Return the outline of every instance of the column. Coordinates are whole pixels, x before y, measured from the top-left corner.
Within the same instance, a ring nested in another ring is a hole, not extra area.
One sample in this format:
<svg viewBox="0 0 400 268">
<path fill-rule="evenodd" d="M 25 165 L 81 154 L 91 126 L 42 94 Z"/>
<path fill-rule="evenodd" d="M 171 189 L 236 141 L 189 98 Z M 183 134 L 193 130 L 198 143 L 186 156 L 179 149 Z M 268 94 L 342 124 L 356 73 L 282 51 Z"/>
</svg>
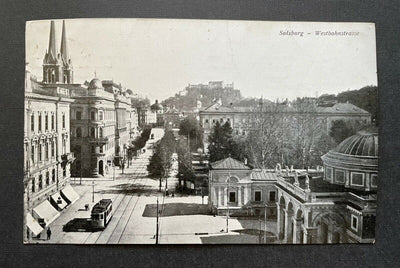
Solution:
<svg viewBox="0 0 400 268">
<path fill-rule="evenodd" d="M 279 235 L 282 231 L 282 227 L 281 212 L 281 208 L 279 203 L 275 203 L 277 204 L 277 236 L 279 239 Z"/>
<path fill-rule="evenodd" d="M 209 204 L 211 200 L 212 205 L 217 207 L 218 205 L 218 198 L 216 188 L 213 184 L 212 189 L 212 197 L 208 200 Z"/>
<path fill-rule="evenodd" d="M 292 219 L 293 213 L 289 212 L 285 210 L 285 231 L 284 242 L 287 243 L 292 243 L 293 239 L 293 234 L 292 223 L 293 225 Z"/>
<path fill-rule="evenodd" d="M 227 207 L 228 205 L 228 201 L 227 203 L 228 199 L 228 188 L 226 187 L 224 191 L 224 206 Z"/>
<path fill-rule="evenodd" d="M 301 240 L 300 236 L 301 234 L 301 219 L 293 219 L 293 224 L 294 222 L 293 229 L 293 244 L 299 244 Z"/>
<path fill-rule="evenodd" d="M 241 207 L 242 206 L 242 202 L 241 189 L 243 187 L 239 186 L 238 189 L 238 206 Z"/>
<path fill-rule="evenodd" d="M 244 190 L 244 198 L 243 203 L 247 204 L 249 200 L 248 199 L 248 187 L 250 186 L 246 185 L 243 190 Z"/>
<path fill-rule="evenodd" d="M 218 207 L 221 207 L 222 205 L 222 191 L 221 187 L 218 187 Z"/>
</svg>

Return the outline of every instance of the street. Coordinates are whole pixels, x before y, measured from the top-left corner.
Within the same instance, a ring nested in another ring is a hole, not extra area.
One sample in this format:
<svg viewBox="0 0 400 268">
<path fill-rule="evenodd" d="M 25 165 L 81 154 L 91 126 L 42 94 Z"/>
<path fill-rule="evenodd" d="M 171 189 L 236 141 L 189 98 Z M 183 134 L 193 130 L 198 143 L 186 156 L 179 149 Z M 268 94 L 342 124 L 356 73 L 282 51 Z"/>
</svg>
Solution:
<svg viewBox="0 0 400 268">
<path fill-rule="evenodd" d="M 160 139 L 164 134 L 164 129 L 153 129 L 154 139 L 150 139 L 145 146 L 146 151 L 136 158 L 129 167 L 125 169 L 123 175 L 120 169 L 115 169 L 116 179 L 109 178 L 89 180 L 84 178 L 81 185 L 77 182 L 72 185 L 75 191 L 80 195 L 80 199 L 68 207 L 51 225 L 52 235 L 50 240 L 36 240 L 32 242 L 45 243 L 101 244 L 155 244 L 156 224 L 155 206 L 158 200 L 160 204 L 159 239 L 159 244 L 185 243 L 259 243 L 259 235 L 251 235 L 241 231 L 245 229 L 258 230 L 260 225 L 258 221 L 250 220 L 229 219 L 229 233 L 226 233 L 226 217 L 209 215 L 203 211 L 207 211 L 207 197 L 204 197 L 203 204 L 201 196 L 181 195 L 175 192 L 175 196 L 164 196 L 165 180 L 162 185 L 163 192 L 159 192 L 159 180 L 148 178 L 146 168 L 152 153 L 152 143 Z M 89 219 L 91 209 L 97 201 L 108 198 L 113 200 L 113 217 L 106 228 L 101 231 L 91 232 L 87 231 L 71 232 L 63 231 L 63 225 L 74 219 Z M 174 172 L 177 168 L 177 161 L 173 161 L 173 171 L 168 179 L 168 188 L 171 194 L 178 181 Z M 267 230 L 275 234 L 276 226 L 275 222 L 267 222 Z M 89 210 L 84 210 L 85 204 L 89 204 Z M 91 201 L 94 194 L 94 202 Z"/>
</svg>

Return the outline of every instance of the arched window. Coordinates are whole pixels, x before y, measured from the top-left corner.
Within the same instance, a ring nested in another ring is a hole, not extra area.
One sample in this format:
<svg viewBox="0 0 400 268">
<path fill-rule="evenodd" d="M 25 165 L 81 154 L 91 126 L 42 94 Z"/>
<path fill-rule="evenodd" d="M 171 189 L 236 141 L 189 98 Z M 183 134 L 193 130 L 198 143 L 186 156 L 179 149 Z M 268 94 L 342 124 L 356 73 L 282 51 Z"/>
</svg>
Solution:
<svg viewBox="0 0 400 268">
<path fill-rule="evenodd" d="M 95 128 L 93 127 L 89 130 L 91 130 L 90 135 L 90 136 L 94 138 L 95 136 Z"/>
<path fill-rule="evenodd" d="M 102 138 L 103 136 L 103 129 L 101 128 L 99 128 L 99 137 Z"/>
<path fill-rule="evenodd" d="M 31 186 L 33 186 L 31 188 L 32 192 L 35 192 L 35 182 L 36 184 L 35 179 L 36 178 L 32 178 L 31 184 L 32 182 Z"/>
<path fill-rule="evenodd" d="M 56 173 L 54 168 L 52 171 L 52 180 L 53 184 L 55 181 L 55 177 Z"/>
<path fill-rule="evenodd" d="M 46 173 L 46 185 L 49 185 L 50 183 L 50 179 L 49 175 L 50 177 L 48 170 Z"/>
<path fill-rule="evenodd" d="M 38 153 L 38 157 L 39 161 L 42 161 L 42 146 L 39 142 Z"/>
<path fill-rule="evenodd" d="M 95 112 L 93 109 L 91 112 L 91 120 L 95 120 Z"/>
<path fill-rule="evenodd" d="M 38 130 L 41 131 L 42 129 L 42 118 L 41 114 L 39 114 L 38 119 Z"/>
<path fill-rule="evenodd" d="M 103 120 L 103 111 L 99 111 L 98 117 L 99 115 L 99 120 Z"/>
<path fill-rule="evenodd" d="M 32 114 L 31 117 L 31 131 L 34 131 L 34 114 Z"/>
<path fill-rule="evenodd" d="M 43 187 L 42 176 L 42 175 L 39 175 L 39 184 L 38 187 L 40 191 Z"/>
<path fill-rule="evenodd" d="M 46 142 L 45 145 L 45 160 L 48 160 L 49 158 L 49 149 L 48 142 Z"/>
<path fill-rule="evenodd" d="M 80 138 L 81 136 L 82 138 L 82 131 L 81 127 L 77 127 L 76 130 L 76 137 Z"/>
<path fill-rule="evenodd" d="M 66 129 L 65 128 L 65 114 L 63 114 L 62 117 L 62 128 Z"/>
</svg>

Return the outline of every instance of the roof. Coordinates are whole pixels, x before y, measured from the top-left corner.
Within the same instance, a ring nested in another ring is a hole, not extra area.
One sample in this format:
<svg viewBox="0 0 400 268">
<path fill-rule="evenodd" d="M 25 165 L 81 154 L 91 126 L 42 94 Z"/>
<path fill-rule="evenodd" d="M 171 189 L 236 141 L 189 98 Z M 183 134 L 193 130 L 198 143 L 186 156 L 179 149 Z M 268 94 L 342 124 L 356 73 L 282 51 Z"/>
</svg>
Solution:
<svg viewBox="0 0 400 268">
<path fill-rule="evenodd" d="M 101 200 L 97 203 L 95 205 L 92 209 L 92 213 L 98 213 L 104 211 L 112 202 L 112 200 L 110 199 L 103 199 Z"/>
<path fill-rule="evenodd" d="M 220 169 L 239 170 L 250 170 L 251 168 L 243 163 L 237 160 L 230 157 L 224 159 L 211 163 L 211 168 L 214 169 Z"/>
<path fill-rule="evenodd" d="M 352 104 L 347 102 L 348 103 L 337 103 L 334 105 L 330 107 L 318 107 L 317 109 L 319 113 L 342 114 L 342 113 L 351 114 L 362 114 L 369 115 L 369 112 L 366 111 Z"/>
<path fill-rule="evenodd" d="M 337 146 L 333 151 L 344 154 L 357 156 L 361 156 L 378 157 L 378 135 L 376 131 L 370 131 L 361 131 L 354 135 L 346 139 Z"/>
<path fill-rule="evenodd" d="M 259 181 L 272 180 L 276 180 L 276 173 L 274 172 L 263 170 L 254 170 L 251 174 L 251 180 L 254 181 Z"/>
<path fill-rule="evenodd" d="M 102 82 L 97 78 L 95 78 L 91 80 L 88 87 L 90 89 L 103 89 L 103 87 Z"/>
</svg>

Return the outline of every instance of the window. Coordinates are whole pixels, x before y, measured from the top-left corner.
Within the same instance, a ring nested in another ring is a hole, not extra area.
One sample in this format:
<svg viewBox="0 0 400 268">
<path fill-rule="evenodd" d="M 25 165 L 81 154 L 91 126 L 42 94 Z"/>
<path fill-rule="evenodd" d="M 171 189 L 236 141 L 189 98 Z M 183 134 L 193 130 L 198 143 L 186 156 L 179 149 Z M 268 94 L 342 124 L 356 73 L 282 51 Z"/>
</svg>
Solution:
<svg viewBox="0 0 400 268">
<path fill-rule="evenodd" d="M 81 120 L 82 115 L 81 111 L 76 111 L 76 120 Z"/>
<path fill-rule="evenodd" d="M 55 170 L 54 168 L 52 171 L 52 181 L 54 184 L 55 180 L 55 173 L 56 175 Z"/>
<path fill-rule="evenodd" d="M 358 231 L 358 217 L 354 215 L 351 215 L 351 227 L 354 231 Z"/>
<path fill-rule="evenodd" d="M 42 175 L 39 175 L 39 184 L 38 187 L 40 191 L 43 187 L 42 176 Z"/>
<path fill-rule="evenodd" d="M 364 186 L 364 173 L 352 172 L 351 175 L 351 185 L 358 186 Z"/>
<path fill-rule="evenodd" d="M 51 119 L 51 129 L 54 130 L 55 129 L 54 122 L 55 122 L 54 119 L 54 114 L 52 114 Z"/>
<path fill-rule="evenodd" d="M 230 122 L 230 118 L 227 118 L 227 122 Z"/>
<path fill-rule="evenodd" d="M 63 169 L 63 176 L 65 179 L 66 175 L 66 166 L 64 166 Z"/>
<path fill-rule="evenodd" d="M 82 131 L 81 127 L 77 127 L 76 132 L 76 137 L 79 137 L 77 138 L 82 137 Z"/>
<path fill-rule="evenodd" d="M 333 169 L 330 167 L 326 167 L 325 177 L 327 180 L 331 180 L 333 175 Z"/>
<path fill-rule="evenodd" d="M 32 163 L 34 163 L 35 149 L 34 145 L 31 145 L 31 159 Z"/>
<path fill-rule="evenodd" d="M 213 118 L 212 123 L 215 123 L 215 119 L 214 120 Z"/>
<path fill-rule="evenodd" d="M 31 131 L 34 131 L 34 116 L 32 113 L 31 118 Z"/>
<path fill-rule="evenodd" d="M 35 192 L 35 182 L 36 184 L 35 179 L 36 178 L 32 178 L 32 182 L 31 180 L 32 186 L 31 184 L 32 187 L 31 188 L 32 192 Z"/>
<path fill-rule="evenodd" d="M 46 172 L 46 185 L 49 185 L 50 183 L 50 179 L 49 172 Z"/>
<path fill-rule="evenodd" d="M 45 148 L 45 160 L 48 160 L 49 158 L 49 147 L 47 142 L 46 141 Z"/>
<path fill-rule="evenodd" d="M 91 137 L 95 137 L 95 129 L 93 126 L 91 129 L 91 134 L 90 135 Z"/>
<path fill-rule="evenodd" d="M 209 123 L 209 120 L 207 119 L 204 121 L 207 123 Z"/>
<path fill-rule="evenodd" d="M 269 194 L 269 201 L 274 202 L 276 199 L 275 200 L 276 196 L 276 192 L 275 191 L 271 191 Z"/>
<path fill-rule="evenodd" d="M 95 111 L 91 111 L 91 120 L 95 120 Z"/>
<path fill-rule="evenodd" d="M 220 122 L 222 123 L 223 122 L 223 118 L 220 118 Z"/>
<path fill-rule="evenodd" d="M 335 182 L 342 183 L 346 182 L 345 181 L 345 172 L 342 170 L 336 170 L 335 173 Z"/>
<path fill-rule="evenodd" d="M 378 176 L 377 174 L 371 174 L 371 186 L 375 186 L 376 187 L 377 186 L 377 182 Z"/>
<path fill-rule="evenodd" d="M 63 114 L 62 117 L 62 128 L 65 129 L 65 114 Z"/>
<path fill-rule="evenodd" d="M 102 138 L 103 136 L 103 129 L 101 128 L 99 128 L 99 137 Z"/>
<path fill-rule="evenodd" d="M 48 128 L 48 116 L 46 113 L 45 120 L 45 129 L 47 132 Z"/>
<path fill-rule="evenodd" d="M 234 192 L 229 192 L 229 202 L 234 203 L 232 202 L 236 202 L 236 193 Z"/>
<path fill-rule="evenodd" d="M 51 156 L 54 157 L 55 155 L 55 143 L 53 140 L 51 148 Z"/>
<path fill-rule="evenodd" d="M 242 130 L 242 135 L 246 135 L 246 134 L 245 130 Z"/>
<path fill-rule="evenodd" d="M 103 153 L 103 150 L 104 146 L 100 146 L 100 153 Z"/>
<path fill-rule="evenodd" d="M 261 200 L 261 191 L 255 191 L 255 194 L 254 199 L 256 202 L 260 202 Z"/>
<path fill-rule="evenodd" d="M 38 153 L 38 157 L 39 161 L 42 161 L 42 146 L 43 145 L 39 144 Z"/>
<path fill-rule="evenodd" d="M 38 130 L 40 131 L 42 130 L 41 126 L 42 128 L 41 124 L 42 126 L 42 118 L 41 114 L 39 114 L 38 121 Z"/>
<path fill-rule="evenodd" d="M 66 152 L 66 141 L 64 138 L 62 141 L 62 153 L 65 154 Z"/>
<path fill-rule="evenodd" d="M 99 111 L 99 120 L 103 120 L 103 111 Z"/>
</svg>

